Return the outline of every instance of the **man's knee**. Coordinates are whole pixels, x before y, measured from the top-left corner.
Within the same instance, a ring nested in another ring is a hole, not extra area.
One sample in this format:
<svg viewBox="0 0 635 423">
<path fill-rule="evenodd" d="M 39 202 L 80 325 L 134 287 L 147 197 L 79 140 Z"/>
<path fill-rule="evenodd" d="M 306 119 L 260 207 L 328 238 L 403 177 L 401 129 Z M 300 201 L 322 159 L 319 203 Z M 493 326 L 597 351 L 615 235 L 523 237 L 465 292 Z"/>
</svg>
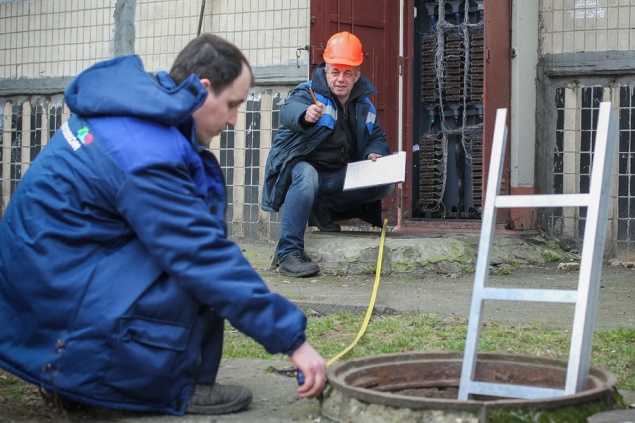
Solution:
<svg viewBox="0 0 635 423">
<path fill-rule="evenodd" d="M 303 189 L 317 191 L 318 187 L 319 180 L 319 176 L 317 170 L 313 166 L 306 162 L 301 161 L 295 164 L 292 171 L 292 184 L 300 187 Z"/>
</svg>

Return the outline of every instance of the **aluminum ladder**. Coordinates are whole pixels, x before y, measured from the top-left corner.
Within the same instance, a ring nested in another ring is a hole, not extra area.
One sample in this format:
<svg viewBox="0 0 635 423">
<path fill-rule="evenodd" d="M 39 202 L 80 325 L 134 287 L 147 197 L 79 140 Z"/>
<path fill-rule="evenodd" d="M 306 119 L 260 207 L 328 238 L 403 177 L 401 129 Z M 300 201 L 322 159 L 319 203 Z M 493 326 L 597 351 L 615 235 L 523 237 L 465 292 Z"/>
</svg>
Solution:
<svg viewBox="0 0 635 423">
<path fill-rule="evenodd" d="M 617 139 L 617 121 L 610 102 L 602 102 L 600 106 L 595 141 L 595 147 L 589 193 L 534 195 L 499 195 L 502 170 L 507 133 L 507 109 L 497 109 L 489 174 L 487 184 L 474 284 L 458 398 L 460 400 L 468 400 L 470 394 L 529 399 L 547 398 L 573 394 L 585 389 L 589 370 L 596 308 L 601 274 Z M 484 300 L 523 301 L 565 303 L 575 304 L 565 385 L 563 389 L 474 381 L 477 357 L 478 340 L 480 333 Z M 489 271 L 490 253 L 494 235 L 497 208 L 517 208 L 522 207 L 530 208 L 551 207 L 588 207 L 583 242 L 577 290 L 545 289 L 495 288 L 486 286 Z"/>
</svg>

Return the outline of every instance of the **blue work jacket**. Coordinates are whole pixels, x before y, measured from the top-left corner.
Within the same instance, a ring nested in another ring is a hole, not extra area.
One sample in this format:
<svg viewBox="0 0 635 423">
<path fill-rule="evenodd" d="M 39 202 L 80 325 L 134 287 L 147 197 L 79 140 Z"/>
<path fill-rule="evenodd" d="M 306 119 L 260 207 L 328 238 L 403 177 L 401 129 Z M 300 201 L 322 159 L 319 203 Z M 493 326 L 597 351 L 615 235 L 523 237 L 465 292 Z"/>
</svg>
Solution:
<svg viewBox="0 0 635 423">
<path fill-rule="evenodd" d="M 210 309 L 265 347 L 271 353 L 292 353 L 305 339 L 306 316 L 300 309 L 268 288 L 227 233 L 225 215 L 227 196 L 221 169 L 213 155 L 196 144 L 192 112 L 202 105 L 208 93 L 194 74 L 177 87 L 167 73 L 147 74 L 138 56 L 127 56 L 97 64 L 80 74 L 67 88 L 64 97 L 73 114 L 38 155 L 20 182 L 0 223 L 0 367 L 49 391 L 86 404 L 183 415 L 194 383 L 202 340 Z"/>
<path fill-rule="evenodd" d="M 298 85 L 293 91 L 280 110 L 280 126 L 272 144 L 266 164 L 261 208 L 266 211 L 278 212 L 283 203 L 290 185 L 291 171 L 294 164 L 302 160 L 333 132 L 337 118 L 337 103 L 327 84 L 325 73 L 325 64 L 321 63 L 314 71 L 312 80 Z M 349 101 L 355 104 L 357 139 L 352 141 L 355 145 L 356 156 L 350 161 L 359 161 L 364 159 L 371 153 L 387 155 L 391 152 L 386 141 L 387 137 L 381 126 L 376 114 L 376 109 L 367 97 L 377 94 L 377 90 L 363 73 L 354 87 Z M 307 109 L 313 102 L 311 91 L 312 89 L 318 101 L 324 104 L 322 117 L 313 125 L 303 126 L 301 120 Z"/>
</svg>

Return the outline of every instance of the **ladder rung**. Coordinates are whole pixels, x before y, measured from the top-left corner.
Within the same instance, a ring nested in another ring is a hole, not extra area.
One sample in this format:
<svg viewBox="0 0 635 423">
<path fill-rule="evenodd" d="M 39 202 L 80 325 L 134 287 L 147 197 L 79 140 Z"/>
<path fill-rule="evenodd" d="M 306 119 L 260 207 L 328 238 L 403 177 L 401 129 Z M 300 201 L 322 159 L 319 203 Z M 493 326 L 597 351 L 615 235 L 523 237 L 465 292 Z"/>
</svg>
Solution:
<svg viewBox="0 0 635 423">
<path fill-rule="evenodd" d="M 536 399 L 560 396 L 566 395 L 566 391 L 563 389 L 557 389 L 538 387 L 517 385 L 501 384 L 485 382 L 472 381 L 470 385 L 471 386 L 470 393 L 475 394 L 503 397 L 508 397 L 530 399 Z"/>
<path fill-rule="evenodd" d="M 483 289 L 483 299 L 494 300 L 526 301 L 545 302 L 570 303 L 576 303 L 578 294 L 576 290 L 537 289 L 502 288 L 495 288 L 487 287 Z"/>
<path fill-rule="evenodd" d="M 590 202 L 590 194 L 546 194 L 544 195 L 500 195 L 495 197 L 495 207 L 500 208 L 516 208 L 529 207 L 533 208 L 542 207 L 581 207 L 588 206 Z"/>
</svg>

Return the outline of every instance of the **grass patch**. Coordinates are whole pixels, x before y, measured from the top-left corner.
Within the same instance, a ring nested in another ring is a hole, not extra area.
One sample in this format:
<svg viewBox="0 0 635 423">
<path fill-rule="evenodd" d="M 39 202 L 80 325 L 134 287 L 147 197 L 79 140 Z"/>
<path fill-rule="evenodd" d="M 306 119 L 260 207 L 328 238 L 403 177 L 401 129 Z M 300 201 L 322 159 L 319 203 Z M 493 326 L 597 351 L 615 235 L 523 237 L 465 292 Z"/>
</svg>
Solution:
<svg viewBox="0 0 635 423">
<path fill-rule="evenodd" d="M 496 266 L 490 266 L 489 272 L 493 275 L 507 275 L 514 271 L 519 269 L 520 268 L 520 264 L 518 262 L 514 261 L 509 263 Z"/>
<path fill-rule="evenodd" d="M 348 359 L 401 352 L 446 351 L 464 351 L 467 326 L 467 320 L 431 314 L 404 314 L 387 316 L 373 316 L 367 330 L 356 346 L 343 359 Z M 481 331 L 479 352 L 511 353 L 547 357 L 568 358 L 571 331 L 545 328 L 538 326 L 526 326 L 495 324 L 485 324 Z M 618 376 L 618 389 L 635 390 L 635 329 L 602 330 L 595 333 L 591 360 L 593 365 L 613 371 Z M 354 341 L 363 321 L 363 314 L 338 313 L 309 318 L 307 336 L 312 345 L 327 359 L 336 355 Z M 226 357 L 241 358 L 272 358 L 261 346 L 228 325 L 224 353 Z"/>
<path fill-rule="evenodd" d="M 348 359 L 401 352 L 446 351 L 463 351 L 468 320 L 432 314 L 401 314 L 385 316 L 373 316 L 366 333 L 355 347 L 343 359 Z M 2 414 L 0 421 L 51 421 L 67 423 L 81 421 L 114 421 L 131 415 L 125 411 L 94 408 L 79 409 L 69 412 L 46 403 L 41 399 L 36 386 L 29 384 L 10 374 L 0 370 L 0 407 Z M 557 330 L 535 326 L 504 325 L 496 323 L 483 325 L 479 352 L 513 353 L 558 358 L 566 358 L 569 352 L 570 330 Z M 618 389 L 635 390 L 635 329 L 596 331 L 593 345 L 592 362 L 596 366 L 611 370 L 618 376 Z M 311 316 L 308 323 L 307 334 L 312 345 L 327 359 L 336 355 L 355 339 L 363 321 L 363 314 L 341 313 L 323 315 L 307 310 Z M 270 355 L 258 344 L 227 324 L 224 351 L 225 357 L 270 359 L 280 357 Z"/>
<path fill-rule="evenodd" d="M 553 250 L 546 250 L 542 252 L 542 256 L 545 260 L 545 261 L 550 263 L 553 262 L 558 262 L 563 259 L 562 255 L 557 252 Z"/>
</svg>

